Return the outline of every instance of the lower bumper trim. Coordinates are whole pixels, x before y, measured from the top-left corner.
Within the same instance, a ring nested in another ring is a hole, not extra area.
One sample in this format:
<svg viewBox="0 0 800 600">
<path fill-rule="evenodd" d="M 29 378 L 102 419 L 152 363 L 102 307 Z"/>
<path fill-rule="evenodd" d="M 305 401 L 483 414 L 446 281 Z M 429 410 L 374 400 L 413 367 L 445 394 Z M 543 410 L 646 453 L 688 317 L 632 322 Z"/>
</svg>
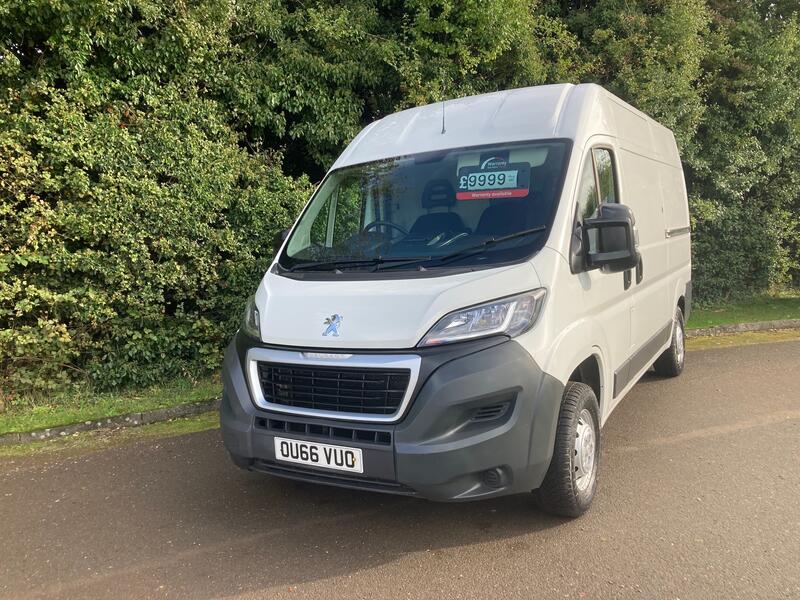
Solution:
<svg viewBox="0 0 800 600">
<path fill-rule="evenodd" d="M 341 474 L 324 473 L 316 470 L 281 464 L 274 461 L 257 459 L 252 464 L 250 469 L 277 476 L 305 482 L 330 485 L 360 490 L 381 492 L 397 495 L 418 496 L 417 491 L 397 482 L 372 478 L 356 477 Z"/>
</svg>

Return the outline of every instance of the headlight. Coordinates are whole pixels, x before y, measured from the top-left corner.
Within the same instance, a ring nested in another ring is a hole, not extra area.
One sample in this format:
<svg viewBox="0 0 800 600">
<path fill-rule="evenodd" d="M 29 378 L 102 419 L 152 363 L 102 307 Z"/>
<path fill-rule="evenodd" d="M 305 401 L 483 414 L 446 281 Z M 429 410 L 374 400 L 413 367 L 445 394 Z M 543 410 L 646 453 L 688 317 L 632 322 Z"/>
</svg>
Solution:
<svg viewBox="0 0 800 600">
<path fill-rule="evenodd" d="M 545 289 L 537 289 L 526 293 L 467 308 L 450 313 L 437 322 L 417 346 L 421 347 L 437 345 L 472 339 L 497 334 L 504 334 L 514 337 L 530 329 L 536 321 L 545 297 Z"/>
<path fill-rule="evenodd" d="M 253 294 L 247 301 L 240 329 L 244 333 L 250 337 L 260 340 L 261 339 L 260 330 L 260 316 L 255 301 L 255 297 Z"/>
</svg>

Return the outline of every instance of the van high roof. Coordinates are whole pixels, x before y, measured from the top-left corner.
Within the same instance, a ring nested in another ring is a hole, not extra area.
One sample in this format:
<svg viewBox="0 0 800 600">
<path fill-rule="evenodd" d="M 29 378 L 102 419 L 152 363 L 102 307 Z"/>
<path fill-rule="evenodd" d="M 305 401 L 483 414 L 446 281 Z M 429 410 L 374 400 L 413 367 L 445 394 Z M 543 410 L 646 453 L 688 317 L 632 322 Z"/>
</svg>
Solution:
<svg viewBox="0 0 800 600">
<path fill-rule="evenodd" d="M 333 165 L 333 169 L 355 164 L 417 153 L 489 144 L 557 138 L 572 139 L 580 148 L 591 135 L 611 135 L 635 151 L 639 148 L 673 166 L 680 163 L 672 132 L 596 84 L 557 84 L 515 89 L 461 98 L 413 108 L 389 115 L 365 127 L 353 140 Z"/>
</svg>

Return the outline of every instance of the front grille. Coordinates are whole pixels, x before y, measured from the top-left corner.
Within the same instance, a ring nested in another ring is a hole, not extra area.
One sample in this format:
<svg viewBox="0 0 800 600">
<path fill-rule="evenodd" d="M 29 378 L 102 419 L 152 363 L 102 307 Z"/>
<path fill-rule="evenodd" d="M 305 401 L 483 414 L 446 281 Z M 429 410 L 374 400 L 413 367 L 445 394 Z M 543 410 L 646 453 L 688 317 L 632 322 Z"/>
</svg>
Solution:
<svg viewBox="0 0 800 600">
<path fill-rule="evenodd" d="M 402 369 L 389 369 L 311 366 L 265 362 L 258 362 L 258 375 L 266 402 L 299 408 L 339 412 L 387 415 L 397 412 L 408 387 L 411 371 Z"/>
</svg>

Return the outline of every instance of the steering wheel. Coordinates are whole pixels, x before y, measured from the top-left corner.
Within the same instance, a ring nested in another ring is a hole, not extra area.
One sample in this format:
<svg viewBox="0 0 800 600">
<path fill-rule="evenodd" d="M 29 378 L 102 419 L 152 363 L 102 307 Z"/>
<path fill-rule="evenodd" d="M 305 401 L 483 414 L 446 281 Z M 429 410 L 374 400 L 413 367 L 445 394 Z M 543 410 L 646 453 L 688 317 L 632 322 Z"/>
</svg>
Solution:
<svg viewBox="0 0 800 600">
<path fill-rule="evenodd" d="M 388 221 L 380 220 L 376 220 L 366 225 L 363 229 L 364 232 L 380 227 L 387 227 L 395 230 L 399 232 L 404 236 L 408 236 L 408 231 L 402 227 L 394 223 Z"/>
</svg>

